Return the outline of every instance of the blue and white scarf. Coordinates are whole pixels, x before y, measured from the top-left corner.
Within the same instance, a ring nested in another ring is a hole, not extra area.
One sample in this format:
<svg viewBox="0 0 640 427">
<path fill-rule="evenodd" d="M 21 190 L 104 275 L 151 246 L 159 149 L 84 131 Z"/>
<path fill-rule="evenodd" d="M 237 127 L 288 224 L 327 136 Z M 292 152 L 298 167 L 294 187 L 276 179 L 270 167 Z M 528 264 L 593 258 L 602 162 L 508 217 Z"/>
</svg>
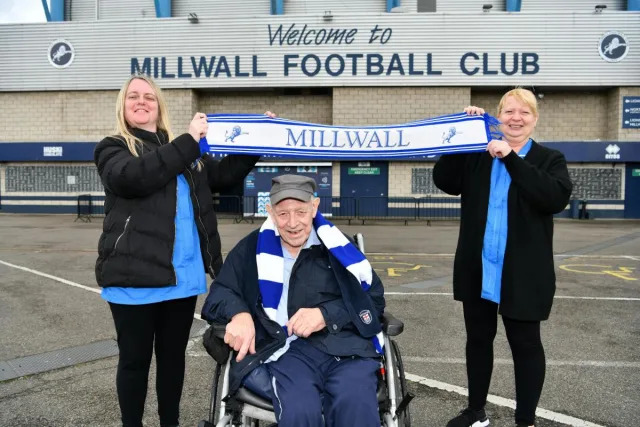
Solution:
<svg viewBox="0 0 640 427">
<path fill-rule="evenodd" d="M 263 308 L 270 319 L 276 321 L 278 306 L 283 292 L 284 272 L 284 259 L 279 234 L 269 215 L 259 230 L 256 256 L 259 287 L 262 298 Z M 342 232 L 318 212 L 313 221 L 313 225 L 320 240 L 338 260 L 358 281 L 365 292 L 369 290 L 372 284 L 373 272 L 371 265 L 365 257 L 342 233 Z M 382 354 L 383 348 L 383 336 L 381 331 L 372 340 L 377 352 Z M 286 321 L 281 327 L 286 331 Z"/>
<path fill-rule="evenodd" d="M 222 114 L 208 115 L 209 126 L 207 136 L 201 140 L 201 151 L 216 154 L 257 154 L 268 156 L 337 159 L 363 159 L 367 160 L 412 158 L 452 153 L 484 151 L 488 142 L 500 133 L 495 131 L 499 121 L 488 114 L 472 116 L 462 113 L 454 114 L 397 125 L 360 127 L 332 126 L 302 122 L 253 114 Z"/>
</svg>

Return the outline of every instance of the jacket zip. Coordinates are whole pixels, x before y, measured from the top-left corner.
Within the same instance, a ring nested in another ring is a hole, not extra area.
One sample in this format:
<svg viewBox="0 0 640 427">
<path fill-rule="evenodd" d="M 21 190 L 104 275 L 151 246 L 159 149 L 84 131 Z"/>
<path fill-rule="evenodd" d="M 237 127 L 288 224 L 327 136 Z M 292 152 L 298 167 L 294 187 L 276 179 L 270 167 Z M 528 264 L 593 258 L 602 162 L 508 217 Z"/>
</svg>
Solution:
<svg viewBox="0 0 640 427">
<path fill-rule="evenodd" d="M 117 250 L 117 246 L 120 239 L 122 238 L 126 231 L 130 220 L 131 216 L 128 216 L 125 222 L 125 224 L 122 232 L 118 237 L 115 243 L 114 247 L 114 251 Z"/>
<path fill-rule="evenodd" d="M 177 181 L 178 179 L 176 175 L 176 201 L 175 205 L 174 228 L 174 238 L 172 244 L 172 250 L 171 252 L 173 260 L 173 256 L 175 249 L 175 243 L 177 239 L 177 229 L 175 225 L 175 218 L 177 218 L 178 212 L 178 185 Z M 178 280 L 177 273 L 173 261 L 171 261 L 172 268 L 174 275 L 174 279 L 177 285 Z M 160 147 L 163 145 L 158 136 L 157 133 L 154 133 Z"/>
<path fill-rule="evenodd" d="M 215 281 L 216 275 L 211 264 L 213 258 L 209 250 L 209 244 L 210 244 L 207 231 L 205 226 L 201 218 L 201 209 L 195 188 L 195 183 L 191 172 L 188 167 L 186 170 L 188 172 L 191 179 L 191 187 L 198 209 L 198 220 L 201 224 L 206 241 L 206 251 L 209 256 L 209 261 L 207 267 L 208 271 L 212 276 Z"/>
</svg>

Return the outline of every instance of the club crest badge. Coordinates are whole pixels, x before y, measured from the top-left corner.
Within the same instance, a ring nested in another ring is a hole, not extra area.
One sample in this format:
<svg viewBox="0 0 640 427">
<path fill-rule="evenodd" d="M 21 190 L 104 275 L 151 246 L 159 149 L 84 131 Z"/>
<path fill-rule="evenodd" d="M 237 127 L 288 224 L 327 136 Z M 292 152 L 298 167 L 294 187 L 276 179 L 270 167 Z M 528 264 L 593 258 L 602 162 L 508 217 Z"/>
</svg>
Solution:
<svg viewBox="0 0 640 427">
<path fill-rule="evenodd" d="M 359 316 L 363 323 L 368 325 L 369 324 L 372 322 L 372 318 L 370 310 L 364 310 L 359 313 Z"/>
<path fill-rule="evenodd" d="M 49 61 L 54 67 L 59 68 L 64 68 L 68 67 L 72 63 L 75 56 L 75 52 L 73 46 L 67 41 L 63 39 L 58 39 L 53 42 L 50 46 L 48 52 L 48 57 Z"/>
<path fill-rule="evenodd" d="M 604 34 L 600 39 L 598 47 L 600 56 L 607 62 L 619 62 L 625 58 L 629 50 L 628 42 L 624 34 L 616 31 L 611 31 Z"/>
</svg>

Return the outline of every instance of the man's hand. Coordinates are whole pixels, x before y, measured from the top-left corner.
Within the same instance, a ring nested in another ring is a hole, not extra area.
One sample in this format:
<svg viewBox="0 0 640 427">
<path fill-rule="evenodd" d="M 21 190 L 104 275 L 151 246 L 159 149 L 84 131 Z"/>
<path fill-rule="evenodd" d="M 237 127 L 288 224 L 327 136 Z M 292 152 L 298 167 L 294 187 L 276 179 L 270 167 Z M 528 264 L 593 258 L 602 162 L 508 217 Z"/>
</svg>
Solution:
<svg viewBox="0 0 640 427">
<path fill-rule="evenodd" d="M 322 329 L 326 326 L 325 320 L 320 309 L 318 308 L 301 308 L 292 316 L 286 324 L 289 336 L 292 334 L 305 338 L 313 333 Z"/>
<path fill-rule="evenodd" d="M 246 356 L 247 352 L 251 354 L 255 354 L 255 328 L 253 320 L 250 314 L 246 312 L 235 314 L 227 325 L 224 338 L 224 342 L 234 349 L 237 353 L 236 361 L 239 362 Z"/>
</svg>

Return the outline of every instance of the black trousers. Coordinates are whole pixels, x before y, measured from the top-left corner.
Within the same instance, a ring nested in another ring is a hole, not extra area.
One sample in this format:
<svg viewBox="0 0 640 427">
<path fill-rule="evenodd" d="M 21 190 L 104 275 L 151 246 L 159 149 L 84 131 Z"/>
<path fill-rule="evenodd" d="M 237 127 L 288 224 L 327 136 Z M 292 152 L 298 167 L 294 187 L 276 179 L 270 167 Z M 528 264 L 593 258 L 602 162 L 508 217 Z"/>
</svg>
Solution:
<svg viewBox="0 0 640 427">
<path fill-rule="evenodd" d="M 542 391 L 545 374 L 545 356 L 540 335 L 540 321 L 519 321 L 502 316 L 507 338 L 511 349 L 514 362 L 516 393 L 516 404 L 515 419 L 517 423 L 533 425 L 535 421 L 535 411 Z M 493 343 L 497 330 L 498 304 L 485 300 L 463 301 L 464 314 L 467 335 L 466 350 L 466 357 L 469 394 L 469 406 L 476 411 L 485 407 L 493 366 Z"/>
<path fill-rule="evenodd" d="M 155 346 L 157 371 L 156 384 L 160 422 L 162 426 L 179 425 L 179 405 L 183 387 L 185 367 L 185 352 L 193 319 L 197 296 L 143 305 L 126 305 L 109 303 L 116 328 L 119 351 L 119 359 L 116 380 L 117 393 L 124 427 L 141 427 L 147 391 L 148 377 L 152 354 Z"/>
</svg>

